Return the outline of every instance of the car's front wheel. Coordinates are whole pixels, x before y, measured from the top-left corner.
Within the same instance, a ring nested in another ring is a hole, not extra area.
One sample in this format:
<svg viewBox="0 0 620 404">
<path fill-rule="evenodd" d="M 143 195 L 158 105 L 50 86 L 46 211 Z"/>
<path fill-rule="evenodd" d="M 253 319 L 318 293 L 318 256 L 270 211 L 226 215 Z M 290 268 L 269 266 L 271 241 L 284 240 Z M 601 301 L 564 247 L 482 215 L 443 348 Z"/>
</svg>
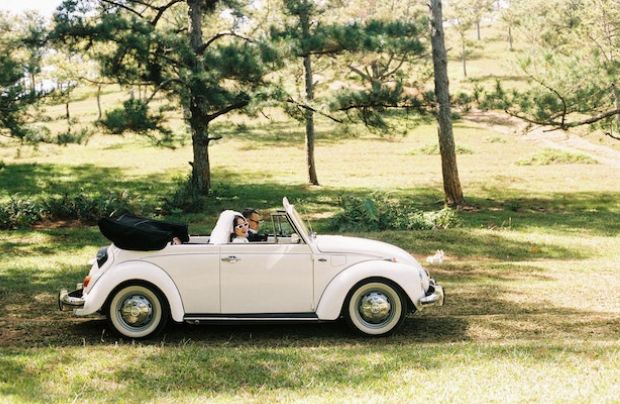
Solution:
<svg viewBox="0 0 620 404">
<path fill-rule="evenodd" d="M 391 282 L 384 280 L 370 280 L 357 285 L 351 290 L 345 303 L 345 308 L 344 312 L 347 323 L 357 333 L 368 336 L 383 336 L 392 334 L 403 324 L 407 311 L 407 300 L 400 288 Z"/>
<path fill-rule="evenodd" d="M 113 329 L 123 336 L 129 338 L 140 339 L 149 337 L 155 335 L 163 330 L 167 323 L 170 311 L 166 300 L 158 290 L 151 286 L 140 284 L 129 284 L 121 287 L 112 294 L 108 309 L 108 321 Z"/>
</svg>

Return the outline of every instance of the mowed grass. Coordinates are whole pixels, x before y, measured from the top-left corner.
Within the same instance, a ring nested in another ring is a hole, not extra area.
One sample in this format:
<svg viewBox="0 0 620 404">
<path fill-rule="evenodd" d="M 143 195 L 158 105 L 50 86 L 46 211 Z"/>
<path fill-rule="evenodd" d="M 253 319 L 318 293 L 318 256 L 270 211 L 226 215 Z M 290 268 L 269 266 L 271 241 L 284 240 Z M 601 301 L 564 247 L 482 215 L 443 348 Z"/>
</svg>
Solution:
<svg viewBox="0 0 620 404">
<path fill-rule="evenodd" d="M 615 167 L 575 161 L 551 165 L 518 165 L 520 161 L 544 152 L 543 146 L 487 129 L 465 120 L 455 124 L 456 145 L 472 153 L 458 154 L 459 171 L 468 205 L 459 213 L 461 228 L 432 231 L 394 231 L 350 234 L 386 241 L 404 248 L 422 261 L 439 248 L 446 252 L 446 263 L 429 269 L 447 291 L 446 306 L 414 314 L 394 337 L 378 339 L 354 338 L 342 323 L 269 326 L 169 326 L 162 336 L 146 342 L 122 341 L 110 333 L 102 317 L 77 318 L 57 310 L 56 291 L 82 280 L 98 247 L 108 243 L 94 226 L 59 227 L 51 226 L 0 232 L 0 401 L 256 402 L 275 401 L 331 402 L 373 401 L 540 402 L 616 402 L 620 394 L 620 180 Z M 418 153 L 436 144 L 436 126 L 428 124 L 409 129 L 402 120 L 394 133 L 381 138 L 354 124 L 345 130 L 318 117 L 316 155 L 320 187 L 306 186 L 303 126 L 286 120 L 277 111 L 266 111 L 272 119 L 235 116 L 212 125 L 212 133 L 224 136 L 210 147 L 214 187 L 204 212 L 169 217 L 190 223 L 190 232 L 208 233 L 220 209 L 254 206 L 267 212 L 280 206 L 283 195 L 297 203 L 319 233 L 331 232 L 328 218 L 338 211 L 338 199 L 344 195 L 365 196 L 377 191 L 408 199 L 422 210 L 436 210 L 443 206 L 440 158 L 432 153 Z M 145 138 L 95 135 L 86 146 L 23 146 L 5 141 L 0 144 L 0 201 L 12 196 L 34 198 L 47 194 L 127 192 L 150 215 L 174 189 L 176 182 L 187 175 L 192 157 L 189 143 L 174 150 L 153 148 Z M 489 88 L 498 76 L 518 87 L 525 83 L 512 69 L 507 46 L 500 29 L 483 27 L 483 41 L 468 63 L 469 78 L 462 77 L 461 66 L 453 54 L 449 66 L 454 91 L 471 88 L 477 83 Z M 84 97 L 72 104 L 73 115 L 88 125 L 96 118 L 95 98 Z M 64 105 L 49 107 L 52 130 L 62 130 Z M 111 88 L 102 100 L 105 109 L 120 104 L 126 95 Z M 177 118 L 172 127 L 180 133 L 182 124 Z"/>
<path fill-rule="evenodd" d="M 517 161 L 544 150 L 539 146 L 462 121 L 455 128 L 456 143 L 473 153 L 458 155 L 460 174 L 469 206 L 459 213 L 463 226 L 448 230 L 352 234 L 397 244 L 422 260 L 439 248 L 446 252 L 447 262 L 430 270 L 447 289 L 447 305 L 412 315 L 397 336 L 376 340 L 353 337 L 343 324 L 260 326 L 170 326 L 161 337 L 145 342 L 123 341 L 112 335 L 101 317 L 78 318 L 56 311 L 56 291 L 81 280 L 97 247 L 107 243 L 95 227 L 41 228 L 0 232 L 0 394 L 5 401 L 142 400 L 171 402 L 182 401 L 411 401 L 439 399 L 454 401 L 614 401 L 620 394 L 620 287 L 618 242 L 620 203 L 620 180 L 606 165 L 562 164 L 550 166 L 520 166 Z M 338 198 L 346 194 L 365 196 L 377 190 L 410 200 L 424 210 L 441 208 L 443 199 L 439 156 L 410 153 L 434 143 L 437 131 L 433 125 L 418 126 L 405 137 L 377 137 L 356 126 L 348 136 L 324 121 L 318 127 L 317 164 L 321 187 L 305 186 L 303 128 L 291 122 L 256 120 L 238 117 L 213 128 L 225 136 L 211 147 L 214 191 L 204 212 L 172 218 L 190 222 L 191 232 L 208 232 L 220 209 L 253 206 L 266 210 L 277 208 L 284 195 L 297 202 L 320 232 L 329 231 L 329 216 L 336 212 Z M 175 179 L 186 175 L 191 154 L 189 145 L 173 150 L 152 148 L 144 138 L 97 136 L 86 146 L 22 148 L 17 158 L 15 145 L 4 144 L 0 151 L 7 166 L 0 173 L 3 199 L 15 194 L 31 197 L 66 192 L 128 192 L 151 209 L 173 190 Z"/>
</svg>

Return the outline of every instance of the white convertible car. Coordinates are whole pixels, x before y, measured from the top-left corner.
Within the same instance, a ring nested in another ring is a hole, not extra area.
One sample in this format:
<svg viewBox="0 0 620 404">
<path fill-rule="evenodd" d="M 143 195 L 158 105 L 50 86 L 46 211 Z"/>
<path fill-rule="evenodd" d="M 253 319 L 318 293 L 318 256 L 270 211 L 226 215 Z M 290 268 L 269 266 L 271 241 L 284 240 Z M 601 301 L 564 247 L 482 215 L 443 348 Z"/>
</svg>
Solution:
<svg viewBox="0 0 620 404">
<path fill-rule="evenodd" d="M 444 289 L 431 279 L 427 271 L 407 252 L 390 244 L 366 239 L 340 236 L 320 235 L 310 232 L 292 205 L 284 197 L 283 208 L 272 215 L 273 231 L 265 242 L 219 244 L 210 244 L 207 236 L 189 236 L 184 244 L 174 245 L 167 240 L 161 249 L 146 251 L 121 249 L 115 244 L 100 249 L 88 275 L 74 292 L 60 291 L 58 298 L 60 309 L 70 306 L 79 317 L 97 312 L 106 315 L 112 328 L 123 336 L 136 339 L 149 337 L 161 331 L 169 320 L 194 324 L 229 322 L 316 322 L 337 320 L 343 317 L 356 332 L 370 336 L 391 335 L 403 322 L 407 313 L 432 305 L 444 305 Z"/>
</svg>

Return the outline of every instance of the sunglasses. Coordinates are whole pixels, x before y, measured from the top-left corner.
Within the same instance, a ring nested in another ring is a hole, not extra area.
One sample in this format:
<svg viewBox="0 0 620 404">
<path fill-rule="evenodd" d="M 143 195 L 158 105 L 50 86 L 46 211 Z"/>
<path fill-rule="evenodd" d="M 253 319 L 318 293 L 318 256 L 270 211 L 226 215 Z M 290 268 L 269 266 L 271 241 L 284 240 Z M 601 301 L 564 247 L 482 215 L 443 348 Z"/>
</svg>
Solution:
<svg viewBox="0 0 620 404">
<path fill-rule="evenodd" d="M 262 220 L 258 220 L 248 219 L 249 221 L 259 224 L 263 221 Z"/>
<path fill-rule="evenodd" d="M 243 228 L 247 228 L 248 227 L 248 223 L 242 223 L 244 224 L 239 224 L 235 225 L 235 228 L 239 229 Z"/>
</svg>

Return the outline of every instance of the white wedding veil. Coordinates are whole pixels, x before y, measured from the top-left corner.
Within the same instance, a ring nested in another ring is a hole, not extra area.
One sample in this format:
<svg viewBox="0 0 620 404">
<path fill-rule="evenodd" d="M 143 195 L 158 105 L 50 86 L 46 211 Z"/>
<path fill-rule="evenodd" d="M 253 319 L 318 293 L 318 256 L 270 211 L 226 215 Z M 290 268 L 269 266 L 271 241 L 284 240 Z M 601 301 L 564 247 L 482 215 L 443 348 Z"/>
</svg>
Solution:
<svg viewBox="0 0 620 404">
<path fill-rule="evenodd" d="M 215 226 L 210 235 L 209 244 L 226 244 L 230 242 L 230 236 L 234 231 L 233 220 L 235 216 L 242 216 L 242 214 L 236 211 L 230 210 L 224 210 L 220 215 Z"/>
</svg>

